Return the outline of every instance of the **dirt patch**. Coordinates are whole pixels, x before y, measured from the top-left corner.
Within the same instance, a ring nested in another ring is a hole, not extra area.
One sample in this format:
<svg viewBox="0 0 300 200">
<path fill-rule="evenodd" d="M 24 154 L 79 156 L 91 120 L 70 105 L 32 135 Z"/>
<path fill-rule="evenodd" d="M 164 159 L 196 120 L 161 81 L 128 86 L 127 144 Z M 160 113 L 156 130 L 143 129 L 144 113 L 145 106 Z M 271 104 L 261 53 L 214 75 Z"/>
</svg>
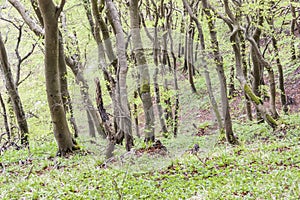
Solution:
<svg viewBox="0 0 300 200">
<path fill-rule="evenodd" d="M 168 152 L 166 147 L 159 141 L 161 140 L 156 140 L 156 141 L 151 147 L 145 148 L 141 148 L 135 151 L 135 154 L 138 156 L 140 156 L 144 154 L 155 155 L 160 155 L 164 156 L 167 155 Z"/>
</svg>

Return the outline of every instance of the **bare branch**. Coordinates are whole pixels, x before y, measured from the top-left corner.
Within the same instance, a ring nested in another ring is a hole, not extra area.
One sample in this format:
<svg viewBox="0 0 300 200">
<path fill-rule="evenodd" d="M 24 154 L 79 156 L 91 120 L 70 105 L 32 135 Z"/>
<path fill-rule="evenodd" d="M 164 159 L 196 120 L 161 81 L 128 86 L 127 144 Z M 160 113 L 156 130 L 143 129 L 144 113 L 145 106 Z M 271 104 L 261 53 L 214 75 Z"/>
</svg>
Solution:
<svg viewBox="0 0 300 200">
<path fill-rule="evenodd" d="M 16 8 L 16 9 L 20 14 L 25 22 L 29 27 L 36 35 L 40 36 L 44 35 L 44 30 L 29 16 L 27 11 L 26 11 L 25 7 L 20 1 L 16 0 L 8 0 L 11 4 L 12 6 Z"/>
<path fill-rule="evenodd" d="M 57 19 L 60 15 L 66 2 L 66 0 L 62 0 L 59 6 L 60 7 L 57 7 L 56 15 Z"/>
<path fill-rule="evenodd" d="M 30 77 L 31 74 L 32 76 L 32 71 L 30 71 L 25 78 L 18 82 L 17 85 L 18 86 L 23 83 L 26 79 Z"/>
<path fill-rule="evenodd" d="M 12 21 L 8 19 L 6 19 L 2 17 L 0 19 L 7 22 L 11 24 L 16 28 L 19 29 L 19 26 L 17 25 Z"/>
</svg>

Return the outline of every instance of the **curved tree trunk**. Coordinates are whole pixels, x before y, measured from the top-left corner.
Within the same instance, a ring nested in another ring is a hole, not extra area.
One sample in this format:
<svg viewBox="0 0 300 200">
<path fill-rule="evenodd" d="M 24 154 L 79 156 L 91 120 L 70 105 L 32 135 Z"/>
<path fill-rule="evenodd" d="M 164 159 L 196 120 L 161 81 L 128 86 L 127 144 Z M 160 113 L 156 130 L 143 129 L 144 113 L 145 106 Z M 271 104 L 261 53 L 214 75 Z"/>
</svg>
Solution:
<svg viewBox="0 0 300 200">
<path fill-rule="evenodd" d="M 105 134 L 103 126 L 101 125 L 99 117 L 97 111 L 94 107 L 88 91 L 89 90 L 89 86 L 87 82 L 81 69 L 82 67 L 82 63 L 76 60 L 72 60 L 69 56 L 66 60 L 67 65 L 69 66 L 75 77 L 76 81 L 76 82 L 80 87 L 80 92 L 82 99 L 84 105 L 86 110 L 89 114 L 87 114 L 91 117 L 90 126 L 95 126 L 98 133 L 102 138 L 106 138 L 106 134 Z M 93 128 L 91 128 L 90 131 L 90 136 L 95 138 L 95 134 L 93 134 Z"/>
<path fill-rule="evenodd" d="M 237 32 L 239 31 L 235 28 L 232 32 L 230 39 L 231 40 L 233 49 L 235 54 L 236 64 L 237 79 L 238 79 L 242 87 L 244 92 L 248 97 L 254 104 L 256 108 L 261 114 L 263 118 L 272 128 L 276 128 L 278 124 L 270 114 L 268 114 L 263 102 L 261 100 L 258 96 L 256 96 L 253 90 L 249 84 L 248 84 L 242 68 L 242 58 L 241 58 L 239 42 L 237 36 L 238 38 Z"/>
<path fill-rule="evenodd" d="M 25 146 L 29 146 L 28 137 L 29 132 L 27 122 L 24 111 L 18 91 L 14 81 L 8 61 L 6 50 L 2 39 L 1 32 L 0 34 L 0 64 L 1 70 L 4 76 L 6 89 L 7 89 L 9 96 L 13 106 L 14 112 L 16 116 L 18 124 L 20 130 L 21 144 Z"/>
<path fill-rule="evenodd" d="M 63 7 L 65 2 L 64 0 L 61 3 L 60 7 L 56 7 L 52 0 L 38 0 L 41 12 L 43 17 L 43 21 L 45 26 L 45 68 L 46 86 L 48 103 L 51 115 L 53 125 L 53 129 L 54 135 L 58 145 L 58 155 L 64 155 L 76 148 L 73 142 L 72 136 L 69 129 L 64 108 L 63 101 L 61 96 L 59 64 L 59 57 L 58 24 L 58 18 Z"/>
<path fill-rule="evenodd" d="M 116 98 L 117 104 L 119 108 L 119 114 L 117 117 L 117 123 L 119 130 L 124 132 L 125 136 L 126 144 L 126 148 L 129 152 L 133 145 L 132 126 L 128 100 L 126 80 L 128 68 L 127 60 L 125 52 L 125 42 L 123 30 L 120 21 L 118 13 L 114 3 L 110 0 L 106 0 L 107 7 L 108 9 L 108 13 L 111 19 L 112 25 L 114 29 L 116 37 L 117 54 L 118 60 L 118 64 L 116 88 Z"/>
<path fill-rule="evenodd" d="M 207 62 L 204 55 L 205 50 L 206 50 L 204 37 L 202 27 L 198 19 L 193 13 L 190 6 L 187 2 L 186 0 L 183 0 L 183 3 L 190 16 L 196 24 L 196 25 L 198 32 L 198 36 L 200 43 L 200 50 L 202 51 L 200 57 L 200 62 L 202 63 L 203 69 L 203 73 L 205 78 L 207 90 L 208 91 L 210 103 L 214 112 L 215 116 L 216 117 L 220 133 L 223 134 L 224 132 L 224 127 L 220 113 L 218 109 L 218 105 L 215 99 L 213 92 L 211 80 L 208 69 Z"/>
<path fill-rule="evenodd" d="M 260 63 L 256 54 L 253 46 L 251 46 L 251 51 L 250 49 L 253 68 L 252 72 L 253 78 L 252 87 L 255 95 L 259 97 L 261 97 L 260 85 L 262 85 L 261 81 L 263 74 L 263 69 Z M 257 27 L 253 35 L 253 37 L 256 43 L 259 44 L 260 37 L 261 31 L 259 27 Z M 257 111 L 256 109 L 256 117 L 258 122 L 263 121 L 261 114 L 258 109 Z"/>
</svg>

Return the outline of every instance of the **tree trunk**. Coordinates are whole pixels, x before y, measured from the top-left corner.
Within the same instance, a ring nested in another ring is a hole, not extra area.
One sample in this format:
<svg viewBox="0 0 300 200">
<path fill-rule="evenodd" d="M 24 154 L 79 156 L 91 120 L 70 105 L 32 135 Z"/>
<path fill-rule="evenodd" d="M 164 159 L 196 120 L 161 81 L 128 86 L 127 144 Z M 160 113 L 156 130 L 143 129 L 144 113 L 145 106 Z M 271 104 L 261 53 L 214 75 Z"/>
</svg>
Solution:
<svg viewBox="0 0 300 200">
<path fill-rule="evenodd" d="M 240 32 L 239 30 L 238 35 L 240 39 L 240 51 L 241 61 L 240 61 L 242 66 L 242 70 L 245 78 L 247 79 L 248 75 L 248 70 L 246 58 L 246 45 L 245 38 L 243 36 L 241 30 Z M 245 103 L 247 116 L 250 121 L 254 120 L 253 119 L 252 112 L 251 102 L 248 96 L 244 93 L 243 94 L 245 97 Z"/>
<path fill-rule="evenodd" d="M 295 38 L 295 32 L 297 19 L 296 14 L 295 7 L 292 3 L 296 2 L 295 0 L 291 0 L 290 7 L 292 16 L 290 28 L 291 42 L 290 46 L 291 50 L 290 48 L 291 56 L 291 60 L 295 61 L 297 57 L 296 56 L 295 40 L 296 36 Z"/>
<path fill-rule="evenodd" d="M 272 41 L 275 53 L 277 68 L 278 68 L 278 72 L 279 76 L 278 75 L 279 85 L 281 101 L 281 104 L 284 112 L 286 113 L 288 112 L 288 108 L 286 100 L 286 94 L 284 84 L 283 66 L 282 66 L 279 55 L 279 50 L 277 45 L 277 41 L 274 36 L 273 38 L 272 36 Z"/>
<path fill-rule="evenodd" d="M 137 63 L 137 65 L 139 72 L 140 81 L 139 85 L 140 89 L 140 95 L 142 102 L 144 110 L 145 118 L 145 130 L 144 128 L 145 136 L 145 142 L 150 141 L 154 142 L 155 137 L 154 122 L 154 115 L 153 106 L 150 88 L 150 78 L 148 66 L 144 52 L 142 40 L 140 33 L 140 29 L 139 14 L 138 6 L 139 0 L 130 0 L 130 23 L 133 45 L 133 49 Z"/>
<path fill-rule="evenodd" d="M 222 103 L 222 107 L 224 122 L 225 130 L 227 141 L 231 144 L 238 144 L 238 142 L 234 135 L 232 127 L 232 123 L 230 113 L 229 103 L 227 93 L 227 87 L 223 64 L 223 59 L 220 53 L 219 46 L 217 38 L 217 34 L 215 26 L 214 27 L 213 17 L 211 14 L 210 10 L 208 7 L 207 0 L 203 0 L 202 3 L 204 10 L 205 13 L 207 18 L 209 31 L 211 39 L 212 46 L 214 58 L 217 68 L 218 75 L 220 83 L 220 88 Z"/>
<path fill-rule="evenodd" d="M 133 114 L 135 125 L 135 129 L 137 137 L 139 138 L 141 137 L 139 127 L 138 111 L 138 106 L 136 102 L 138 98 L 138 92 L 136 89 L 134 92 L 134 100 L 133 107 L 134 111 L 133 109 Z"/>
<path fill-rule="evenodd" d="M 155 67 L 156 67 L 153 75 L 154 89 L 155 97 L 156 101 L 156 105 L 158 112 L 158 116 L 163 134 L 164 135 L 166 136 L 168 131 L 167 129 L 166 120 L 165 122 L 163 107 L 162 109 L 161 103 L 160 88 L 158 84 L 157 77 L 159 70 L 158 66 L 159 64 L 158 55 L 159 57 L 160 48 L 158 38 L 158 33 L 157 27 L 158 23 L 158 19 L 159 17 L 157 12 L 156 14 L 155 23 L 154 27 L 153 46 L 153 56 Z"/>
<path fill-rule="evenodd" d="M 166 135 L 168 131 L 167 128 L 164 117 L 163 112 L 162 106 L 161 106 L 160 89 L 157 81 L 157 77 L 159 69 L 157 67 L 154 72 L 153 78 L 154 86 L 155 97 L 157 106 L 158 113 L 158 117 L 160 122 L 161 127 L 161 131 L 162 131 L 164 135 Z"/>
<path fill-rule="evenodd" d="M 251 45 L 250 49 L 252 62 L 253 66 L 252 70 L 253 74 L 253 80 L 252 87 L 255 95 L 259 97 L 263 96 L 262 95 L 260 89 L 260 87 L 263 83 L 263 71 L 264 69 L 260 62 L 258 57 L 256 53 L 253 45 Z M 259 49 L 259 44 L 260 40 L 261 30 L 259 26 L 262 26 L 263 21 L 263 17 L 259 17 L 258 25 L 255 30 L 252 36 L 256 43 Z M 259 122 L 263 121 L 261 114 L 257 109 L 256 112 L 257 116 L 257 121 Z"/>
<path fill-rule="evenodd" d="M 98 78 L 95 79 L 96 89 L 96 99 L 98 111 L 101 117 L 106 133 L 108 141 L 108 145 L 106 149 L 106 158 L 109 158 L 113 156 L 114 147 L 116 143 L 116 135 L 113 131 L 112 129 L 113 127 L 109 119 L 109 117 L 104 106 L 102 96 L 102 92 L 100 82 Z"/>
<path fill-rule="evenodd" d="M 75 138 L 78 137 L 78 128 L 75 119 L 71 99 L 68 88 L 67 75 L 67 71 L 64 53 L 64 51 L 63 40 L 62 35 L 59 31 L 59 48 L 59 74 L 60 80 L 61 96 L 63 103 L 65 111 L 65 112 L 70 114 L 69 121 L 74 131 L 74 136 Z"/>
<path fill-rule="evenodd" d="M 0 94 L 0 101 L 2 109 L 2 113 L 4 125 L 7 136 L 8 141 L 10 141 L 11 137 L 10 130 L 8 122 L 8 119 L 6 111 L 6 107 L 3 99 L 1 93 Z"/>
<path fill-rule="evenodd" d="M 66 60 L 67 65 L 69 66 L 75 77 L 76 81 L 76 82 L 80 87 L 80 92 L 84 106 L 86 110 L 89 114 L 92 119 L 90 122 L 90 127 L 95 125 L 97 131 L 100 136 L 104 139 L 106 138 L 106 133 L 105 135 L 104 129 L 100 122 L 99 117 L 90 97 L 88 90 L 89 90 L 89 86 L 87 82 L 81 69 L 82 67 L 82 63 L 76 60 L 73 60 L 69 57 L 67 57 Z M 93 128 L 91 128 L 90 131 L 90 136 L 95 138 L 95 134 L 93 134 Z"/>
<path fill-rule="evenodd" d="M 203 69 L 203 73 L 205 78 L 207 90 L 208 91 L 210 103 L 214 112 L 215 116 L 217 120 L 218 126 L 221 134 L 225 133 L 224 132 L 224 128 L 219 110 L 218 111 L 218 106 L 214 96 L 212 86 L 210 77 L 207 65 L 207 62 L 204 56 L 204 54 L 205 50 L 206 50 L 204 37 L 202 27 L 197 17 L 195 16 L 194 15 L 189 5 L 186 0 L 183 0 L 183 3 L 190 16 L 194 21 L 196 24 L 196 25 L 198 32 L 198 36 L 200 43 L 200 49 L 202 52 L 200 55 L 200 62 L 202 63 Z"/>
<path fill-rule="evenodd" d="M 17 87 L 15 84 L 11 71 L 8 61 L 6 50 L 3 42 L 1 32 L 0 35 L 0 65 L 5 81 L 5 85 L 12 103 L 14 112 L 16 116 L 19 128 L 21 140 L 21 144 L 24 146 L 29 146 L 28 136 L 29 132 L 27 122 L 24 111 L 19 94 L 18 93 Z"/>
<path fill-rule="evenodd" d="M 238 29 L 237 28 L 232 31 L 230 39 L 231 40 L 233 49 L 235 54 L 236 64 L 237 79 L 238 79 L 244 92 L 254 104 L 256 108 L 261 114 L 263 118 L 272 128 L 276 128 L 278 124 L 277 123 L 271 115 L 267 113 L 266 109 L 262 100 L 257 96 L 255 94 L 247 82 L 246 78 L 243 72 L 242 65 L 242 58 L 241 58 L 239 42 L 237 36 Z"/>
<path fill-rule="evenodd" d="M 117 124 L 120 130 L 124 132 L 125 136 L 126 144 L 126 148 L 129 152 L 133 145 L 132 126 L 130 113 L 128 100 L 127 93 L 127 89 L 126 80 L 128 68 L 127 60 L 125 52 L 125 43 L 123 30 L 120 21 L 119 16 L 114 3 L 110 0 L 106 0 L 109 15 L 112 20 L 112 25 L 114 29 L 116 37 L 116 43 L 118 62 L 118 68 L 116 88 L 116 99 L 118 103 L 119 109 L 119 114 Z"/>
<path fill-rule="evenodd" d="M 231 65 L 230 70 L 229 86 L 229 97 L 231 98 L 235 96 L 235 87 L 234 83 L 235 77 L 235 69 L 234 65 Z"/>
<path fill-rule="evenodd" d="M 188 73 L 188 77 L 192 92 L 195 94 L 197 94 L 197 91 L 194 82 L 194 63 L 193 54 L 194 32 L 194 28 L 192 26 L 192 22 L 190 22 L 190 25 L 189 30 L 186 37 L 187 37 L 187 44 L 186 48 L 187 54 L 187 61 Z"/>
<path fill-rule="evenodd" d="M 51 115 L 53 125 L 53 129 L 54 135 L 58 145 L 58 155 L 64 155 L 71 151 L 75 149 L 75 146 L 68 125 L 61 95 L 59 65 L 59 55 L 58 32 L 58 18 L 63 7 L 65 2 L 64 0 L 61 3 L 60 7 L 56 7 L 52 0 L 38 0 L 41 12 L 43 17 L 43 21 L 45 26 L 45 70 L 46 86 L 48 103 Z"/>
<path fill-rule="evenodd" d="M 173 133 L 174 137 L 177 137 L 178 133 L 179 115 L 179 89 L 177 77 L 177 66 L 175 53 L 174 48 L 174 44 L 171 29 L 168 30 L 170 41 L 170 49 L 173 61 L 173 74 L 174 86 L 175 92 L 174 115 L 173 129 Z"/>
<path fill-rule="evenodd" d="M 272 35 L 272 44 L 274 49 L 276 64 L 277 64 L 278 72 L 279 87 L 280 91 L 281 103 L 283 111 L 286 113 L 288 112 L 288 108 L 286 100 L 286 96 L 284 84 L 283 67 L 280 60 L 279 51 L 277 43 L 277 40 L 274 35 L 275 34 L 274 19 L 275 18 L 273 18 L 275 14 L 274 13 L 271 9 L 270 12 L 270 16 L 268 20 L 269 25 L 272 31 L 271 33 Z M 273 4 L 272 2 L 271 7 Z"/>
</svg>

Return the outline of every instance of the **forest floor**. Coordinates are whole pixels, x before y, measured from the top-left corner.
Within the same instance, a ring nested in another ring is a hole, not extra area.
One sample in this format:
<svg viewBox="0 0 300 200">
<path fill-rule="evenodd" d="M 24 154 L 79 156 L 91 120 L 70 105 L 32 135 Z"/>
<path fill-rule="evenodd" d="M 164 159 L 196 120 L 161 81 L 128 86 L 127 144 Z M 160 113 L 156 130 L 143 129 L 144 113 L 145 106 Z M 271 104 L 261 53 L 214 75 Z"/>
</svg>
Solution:
<svg viewBox="0 0 300 200">
<path fill-rule="evenodd" d="M 120 152 L 116 158 L 108 160 L 101 156 L 104 146 L 99 139 L 93 145 L 85 138 L 80 138 L 81 150 L 65 158 L 56 157 L 56 145 L 52 134 L 44 136 L 31 137 L 31 150 L 20 150 L 12 149 L 1 152 L 0 163 L 0 199 L 300 199 L 300 193 L 300 118 L 299 114 L 300 96 L 300 67 L 287 76 L 286 83 L 286 92 L 290 100 L 290 115 L 281 114 L 280 125 L 276 130 L 272 130 L 268 125 L 236 119 L 246 117 L 244 113 L 239 113 L 233 117 L 233 128 L 241 143 L 239 146 L 231 146 L 225 142 L 214 143 L 209 141 L 213 141 L 213 127 L 204 125 L 198 129 L 198 133 L 189 136 L 180 136 L 176 139 L 161 139 L 162 144 L 145 145 L 142 141 L 136 140 L 136 151 L 127 153 L 117 148 Z M 243 104 L 241 99 L 237 97 L 231 101 L 231 108 L 235 109 Z M 200 111 L 200 116 L 206 116 L 206 120 L 211 120 L 212 116 L 209 110 L 204 109 Z M 202 144 L 206 144 L 206 148 L 197 149 L 194 144 Z"/>
</svg>

